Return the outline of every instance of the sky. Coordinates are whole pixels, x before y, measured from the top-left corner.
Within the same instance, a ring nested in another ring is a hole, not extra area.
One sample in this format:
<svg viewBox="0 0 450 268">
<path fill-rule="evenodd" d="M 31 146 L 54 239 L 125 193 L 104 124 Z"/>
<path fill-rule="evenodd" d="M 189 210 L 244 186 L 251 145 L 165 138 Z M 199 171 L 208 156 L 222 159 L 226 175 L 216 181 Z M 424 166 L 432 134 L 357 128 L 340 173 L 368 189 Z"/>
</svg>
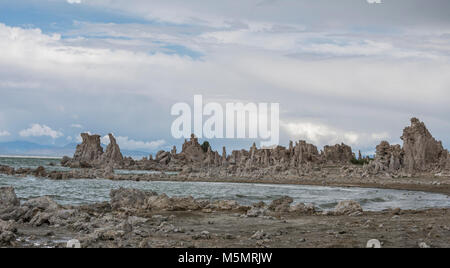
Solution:
<svg viewBox="0 0 450 268">
<path fill-rule="evenodd" d="M 403 128 L 408 125 L 410 117 L 417 117 L 426 122 L 433 135 L 449 148 L 450 112 L 450 0 L 247 0 L 212 1 L 202 0 L 0 0 L 0 142 L 23 140 L 44 144 L 62 145 L 80 142 L 79 133 L 86 132 L 104 135 L 111 132 L 118 137 L 119 144 L 123 149 L 152 151 L 166 150 L 174 144 L 179 148 L 183 140 L 172 138 L 170 130 L 174 118 L 169 111 L 176 102 L 192 103 L 195 94 L 202 94 L 205 102 L 280 103 L 280 144 L 286 146 L 290 140 L 306 140 L 319 146 L 343 142 L 370 155 L 382 140 L 399 143 Z M 222 146 L 232 149 L 248 148 L 253 141 L 243 140 L 217 139 L 210 141 L 214 149 L 220 151 Z"/>
</svg>

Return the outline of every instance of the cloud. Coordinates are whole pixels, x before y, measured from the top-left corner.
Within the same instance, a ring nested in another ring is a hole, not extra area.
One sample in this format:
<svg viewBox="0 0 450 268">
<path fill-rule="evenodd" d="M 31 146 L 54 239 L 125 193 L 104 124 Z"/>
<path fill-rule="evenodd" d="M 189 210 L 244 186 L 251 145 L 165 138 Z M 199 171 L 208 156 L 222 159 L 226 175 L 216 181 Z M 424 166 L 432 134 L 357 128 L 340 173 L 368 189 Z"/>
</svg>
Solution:
<svg viewBox="0 0 450 268">
<path fill-rule="evenodd" d="M 240 24 L 247 22 L 261 22 L 275 24 L 287 23 L 301 25 L 306 25 L 309 30 L 339 29 L 375 27 L 389 30 L 412 26 L 435 26 L 435 22 L 449 26 L 448 10 L 450 6 L 449 1 L 445 0 L 424 1 L 420 0 L 398 0 L 385 3 L 381 0 L 345 0 L 337 1 L 333 0 L 323 1 L 300 0 L 292 1 L 271 1 L 253 0 L 241 1 L 237 0 L 219 1 L 152 0 L 134 0 L 131 5 L 129 0 L 90 0 L 85 3 L 96 7 L 118 10 L 134 16 L 152 21 L 162 22 L 174 24 L 204 26 L 219 28 L 233 28 Z M 379 8 L 372 8 L 375 4 Z M 383 20 L 378 19 L 383 16 Z"/>
<path fill-rule="evenodd" d="M 81 4 L 82 2 L 82 0 L 67 0 L 67 3 L 72 4 Z"/>
<path fill-rule="evenodd" d="M 444 74 L 450 73 L 450 38 L 443 33 L 450 31 L 445 23 L 426 32 L 412 25 L 401 29 L 388 26 L 387 30 L 376 23 L 369 29 L 358 23 L 358 17 L 368 12 L 344 11 L 350 1 L 329 1 L 330 7 L 338 6 L 355 21 L 346 25 L 358 26 L 356 32 L 343 26 L 336 30 L 333 23 L 323 28 L 297 21 L 299 8 L 290 8 L 289 5 L 302 5 L 303 1 L 282 1 L 267 4 L 281 12 L 276 12 L 259 9 L 256 13 L 250 1 L 233 2 L 242 6 L 238 12 L 230 12 L 232 4 L 217 4 L 182 1 L 133 1 L 133 6 L 127 1 L 99 1 L 95 0 L 90 2 L 123 10 L 127 15 L 139 13 L 150 18 L 157 18 L 156 22 L 142 24 L 74 22 L 74 26 L 57 33 L 22 27 L 12 27 L 0 23 L 0 106 L 4 115 L 2 125 L 9 130 L 25 122 L 36 122 L 40 117 L 59 129 L 68 127 L 67 122 L 80 121 L 70 116 L 75 114 L 96 133 L 118 132 L 122 134 L 123 144 L 132 148 L 152 148 L 159 144 L 147 140 L 170 139 L 170 108 L 175 102 L 190 102 L 194 94 L 203 94 L 206 99 L 217 99 L 217 103 L 230 98 L 244 102 L 280 102 L 281 119 L 292 124 L 283 128 L 282 136 L 303 137 L 323 143 L 346 142 L 354 144 L 371 145 L 386 133 L 392 133 L 392 137 L 400 137 L 395 131 L 407 124 L 409 116 L 417 116 L 436 126 L 436 132 L 444 138 L 450 129 L 448 122 L 450 77 Z M 166 44 L 200 52 L 201 57 L 190 57 L 174 49 L 169 53 Z M 361 1 L 362 9 L 367 8 L 374 13 L 388 4 L 373 8 Z M 335 17 L 318 16 L 318 20 L 337 22 Z M 398 26 L 390 13 L 384 23 Z M 312 19 L 317 4 L 311 4 L 311 13 L 305 20 Z M 76 138 L 75 129 L 60 130 Z M 300 121 L 305 115 L 318 119 L 313 121 Z M 160 21 L 174 21 L 182 24 L 164 23 Z M 126 104 L 126 109 L 118 109 L 120 104 Z"/>
<path fill-rule="evenodd" d="M 82 140 L 81 134 L 80 134 L 76 136 L 75 139 L 76 142 L 81 143 L 83 139 Z M 90 135 L 94 135 L 89 131 L 85 131 L 82 133 L 86 133 Z"/>
<path fill-rule="evenodd" d="M 63 136 L 63 132 L 53 130 L 49 127 L 45 125 L 36 124 L 32 124 L 29 129 L 25 129 L 19 132 L 20 137 L 38 137 L 47 136 L 52 138 L 55 139 Z"/>
<path fill-rule="evenodd" d="M 118 144 L 121 149 L 132 150 L 142 150 L 153 151 L 159 148 L 165 144 L 166 144 L 166 141 L 162 140 L 150 141 L 138 141 L 131 139 L 127 137 L 117 136 L 116 140 Z M 109 136 L 105 136 L 101 138 L 102 145 L 103 144 L 107 145 L 110 143 Z"/>
<path fill-rule="evenodd" d="M 376 144 L 384 140 L 389 139 L 389 135 L 387 132 L 379 133 L 369 133 L 357 131 L 346 130 L 335 128 L 325 124 L 309 122 L 305 121 L 306 122 L 295 122 L 297 123 L 289 122 L 282 122 L 281 127 L 285 129 L 290 137 L 296 140 L 305 140 L 319 146 L 329 145 L 343 143 L 353 146 L 359 146 L 367 144 Z"/>
<path fill-rule="evenodd" d="M 71 124 L 71 127 L 74 128 L 82 129 L 84 127 L 80 124 Z"/>
<path fill-rule="evenodd" d="M 1 131 L 0 129 L 0 137 L 10 136 L 11 134 L 7 131 Z"/>
</svg>

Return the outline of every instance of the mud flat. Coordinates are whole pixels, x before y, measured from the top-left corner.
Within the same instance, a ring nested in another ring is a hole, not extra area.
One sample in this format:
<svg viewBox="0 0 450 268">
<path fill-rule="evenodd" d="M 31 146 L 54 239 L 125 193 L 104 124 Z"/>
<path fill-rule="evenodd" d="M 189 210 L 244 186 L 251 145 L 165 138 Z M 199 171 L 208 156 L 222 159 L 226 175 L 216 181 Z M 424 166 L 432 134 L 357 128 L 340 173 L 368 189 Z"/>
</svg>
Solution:
<svg viewBox="0 0 450 268">
<path fill-rule="evenodd" d="M 376 238 L 380 240 L 384 247 L 400 247 L 417 248 L 422 242 L 431 247 L 450 247 L 450 218 L 448 210 L 443 210 L 406 211 L 396 219 L 392 212 L 370 213 L 355 217 L 343 216 L 285 216 L 281 218 L 268 219 L 264 218 L 243 218 L 227 213 L 203 213 L 183 212 L 161 213 L 150 215 L 145 218 L 148 222 L 133 225 L 132 231 L 121 236 L 105 233 L 94 239 L 81 240 L 83 247 L 145 247 L 163 248 L 246 247 L 293 247 L 297 248 L 310 247 L 324 248 L 331 247 L 344 247 L 361 248 L 365 247 L 368 240 Z M 68 239 L 80 236 L 80 232 L 75 231 L 73 227 L 65 227 L 45 226 L 35 227 L 24 224 L 18 224 L 17 241 L 14 242 L 14 247 L 65 247 Z M 174 225 L 175 230 L 157 231 L 163 222 L 168 226 Z M 117 221 L 126 220 L 117 217 Z"/>
</svg>

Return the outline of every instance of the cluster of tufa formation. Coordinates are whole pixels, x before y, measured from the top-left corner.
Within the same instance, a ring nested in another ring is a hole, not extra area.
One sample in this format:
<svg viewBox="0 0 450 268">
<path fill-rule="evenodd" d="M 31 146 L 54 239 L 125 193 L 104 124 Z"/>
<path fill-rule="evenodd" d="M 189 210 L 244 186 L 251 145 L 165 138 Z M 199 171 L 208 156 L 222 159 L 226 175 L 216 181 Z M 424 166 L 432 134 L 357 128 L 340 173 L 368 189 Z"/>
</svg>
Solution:
<svg viewBox="0 0 450 268">
<path fill-rule="evenodd" d="M 212 150 L 208 143 L 201 145 L 194 135 L 182 145 L 182 150 L 178 153 L 175 145 L 171 151 L 159 151 L 154 158 L 151 156 L 138 161 L 123 157 L 113 135 L 109 134 L 110 143 L 104 153 L 100 143 L 100 135 L 82 134 L 83 142 L 78 146 L 73 158 L 64 158 L 62 162 L 64 166 L 88 168 L 92 167 L 110 170 L 114 168 L 168 171 L 181 171 L 181 175 L 196 172 L 205 172 L 209 174 L 229 176 L 262 176 L 280 174 L 287 174 L 295 176 L 300 176 L 325 166 L 334 166 L 341 167 L 347 172 L 343 175 L 358 174 L 364 177 L 371 175 L 392 175 L 411 174 L 423 172 L 440 172 L 450 170 L 450 159 L 449 152 L 443 148 L 442 143 L 434 139 L 423 123 L 413 117 L 411 126 L 404 128 L 402 139 L 405 145 L 391 145 L 386 141 L 381 142 L 376 148 L 375 160 L 363 159 L 360 152 L 358 157 L 359 162 L 365 164 L 364 168 L 357 169 L 346 168 L 355 157 L 350 146 L 343 144 L 339 144 L 332 146 L 325 146 L 321 152 L 317 147 L 304 141 L 290 142 L 288 147 L 278 146 L 271 148 L 257 148 L 255 144 L 248 150 L 235 150 L 228 154 L 224 146 L 221 153 Z"/>
<path fill-rule="evenodd" d="M 319 151 L 317 147 L 304 141 L 290 142 L 289 148 L 279 146 L 269 149 L 258 149 L 254 143 L 250 150 L 235 150 L 229 156 L 224 146 L 221 155 L 216 151 L 212 151 L 210 146 L 204 148 L 193 134 L 188 142 L 186 139 L 179 154 L 175 146 L 171 151 L 159 151 L 155 157 L 145 158 L 139 161 L 123 157 L 114 137 L 109 133 L 110 143 L 104 153 L 101 146 L 99 135 L 85 134 L 81 134 L 83 141 L 77 148 L 73 158 L 64 157 L 62 164 L 73 168 L 99 168 L 110 167 L 131 168 L 151 170 L 173 170 L 189 172 L 192 170 L 217 168 L 233 173 L 240 172 L 251 172 L 256 170 L 265 169 L 275 172 L 292 169 L 310 168 L 314 165 L 325 164 L 347 164 L 354 156 L 351 147 L 344 144 L 332 146 L 326 146 L 323 151 Z"/>
<path fill-rule="evenodd" d="M 158 165 L 163 169 L 189 171 L 193 169 L 211 168 L 224 169 L 232 173 L 241 172 L 250 172 L 263 169 L 268 169 L 276 171 L 301 168 L 305 166 L 310 166 L 314 164 L 337 163 L 347 164 L 354 157 L 351 147 L 343 144 L 332 146 L 326 146 L 322 152 L 318 151 L 317 147 L 304 141 L 299 141 L 295 145 L 291 141 L 288 149 L 281 146 L 269 149 L 258 149 L 255 144 L 248 150 L 236 150 L 227 155 L 227 151 L 224 146 L 221 154 L 216 151 L 212 151 L 210 146 L 206 149 L 200 145 L 196 137 L 192 135 L 190 141 L 186 140 L 183 145 L 180 153 L 178 153 L 175 147 L 169 152 L 161 151 L 156 154 L 156 158 L 149 160 L 145 159 L 140 162 L 147 161 L 148 166 L 152 165 L 148 163 L 153 161 L 154 166 Z M 139 165 L 140 163 L 134 163 Z"/>
<path fill-rule="evenodd" d="M 441 141 L 435 140 L 428 130 L 423 122 L 416 118 L 411 118 L 411 126 L 406 127 L 401 138 L 403 141 L 403 148 L 399 145 L 391 145 L 386 141 L 381 142 L 377 147 L 375 160 L 365 167 L 372 174 L 386 173 L 389 174 L 406 173 L 411 174 L 423 172 L 439 172 L 450 169 L 450 156 L 448 151 L 443 148 Z"/>
<path fill-rule="evenodd" d="M 90 135 L 86 133 L 81 134 L 82 139 L 82 143 L 77 146 L 76 150 L 72 159 L 65 157 L 63 158 L 62 163 L 63 166 L 68 166 L 72 168 L 88 168 L 97 167 L 120 166 L 122 165 L 124 159 L 116 140 L 112 134 L 109 134 L 109 138 L 110 142 L 106 149 L 105 153 L 101 145 L 101 137 L 98 135 Z"/>
</svg>

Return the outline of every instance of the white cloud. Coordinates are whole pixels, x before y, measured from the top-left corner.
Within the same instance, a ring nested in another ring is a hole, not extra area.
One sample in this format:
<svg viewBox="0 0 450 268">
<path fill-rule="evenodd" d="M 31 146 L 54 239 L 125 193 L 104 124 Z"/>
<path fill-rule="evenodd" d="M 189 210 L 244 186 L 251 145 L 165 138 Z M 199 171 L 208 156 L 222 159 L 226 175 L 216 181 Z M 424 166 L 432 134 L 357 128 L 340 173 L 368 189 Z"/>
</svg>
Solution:
<svg viewBox="0 0 450 268">
<path fill-rule="evenodd" d="M 74 128 L 82 129 L 84 127 L 80 124 L 71 124 L 71 127 Z"/>
<path fill-rule="evenodd" d="M 37 29 L 26 29 L 0 24 L 0 89 L 7 97 L 0 99 L 0 105 L 6 118 L 13 118 L 18 114 L 27 114 L 29 110 L 16 113 L 18 105 L 9 103 L 8 92 L 13 88 L 20 88 L 22 92 L 29 94 L 30 109 L 37 118 L 80 121 L 72 118 L 64 118 L 62 114 L 49 113 L 41 107 L 53 107 L 55 102 L 65 107 L 66 115 L 75 114 L 88 121 L 83 124 L 98 125 L 101 132 L 107 132 L 112 116 L 118 131 L 126 132 L 130 138 L 139 133 L 157 133 L 158 137 L 170 137 L 170 105 L 180 101 L 191 101 L 194 94 L 201 93 L 207 98 L 215 98 L 221 100 L 238 96 L 245 102 L 281 102 L 281 119 L 288 114 L 296 123 L 302 116 L 311 116 L 330 123 L 332 118 L 352 118 L 350 123 L 358 127 L 370 118 L 375 130 L 359 129 L 353 133 L 348 125 L 337 128 L 321 124 L 306 126 L 291 125 L 283 129 L 288 133 L 325 143 L 336 143 L 367 144 L 387 135 L 377 135 L 385 131 L 395 131 L 413 115 L 421 117 L 420 109 L 431 118 L 443 119 L 450 111 L 447 102 L 449 98 L 450 77 L 445 74 L 450 73 L 448 51 L 441 53 L 440 48 L 448 49 L 449 40 L 439 38 L 438 48 L 420 50 L 419 46 L 430 45 L 426 38 L 410 37 L 413 41 L 402 40 L 408 45 L 394 43 L 401 41 L 402 37 L 364 38 L 354 37 L 334 43 L 321 37 L 327 37 L 327 33 L 289 32 L 279 33 L 273 26 L 251 26 L 247 30 L 213 31 L 217 36 L 199 33 L 186 37 L 170 31 L 153 30 L 128 31 L 136 35 L 130 40 L 115 40 L 114 46 L 103 39 L 77 40 L 61 39 L 59 35 L 48 35 Z M 178 55 L 171 55 L 158 52 L 149 53 L 137 48 L 161 38 L 183 45 L 195 47 L 206 55 L 198 60 Z M 145 142 L 122 136 L 120 142 L 129 149 L 145 149 L 160 146 L 163 141 Z M 117 36 L 127 36 L 128 25 L 111 25 L 108 31 L 117 30 Z M 48 105 L 36 105 L 32 96 L 44 96 Z M 117 103 L 122 101 L 131 104 L 118 112 Z M 302 57 L 309 54 L 326 55 L 320 59 Z M 307 44 L 306 39 L 321 39 L 318 43 Z M 360 104 L 358 111 L 359 119 L 355 119 L 355 105 Z M 445 133 L 450 127 L 442 125 L 441 133 Z M 437 60 L 429 55 L 441 55 Z M 9 111 L 4 107 L 10 105 Z M 291 56 L 296 53 L 302 56 Z M 150 100 L 156 100 L 150 105 Z"/>
<path fill-rule="evenodd" d="M 148 150 L 152 151 L 157 149 L 167 143 L 163 140 L 149 141 L 138 141 L 131 139 L 127 137 L 117 136 L 116 140 L 118 144 L 121 149 L 132 150 Z M 107 145 L 110 143 L 109 136 L 105 136 L 101 138 L 102 145 L 103 144 Z"/>
<path fill-rule="evenodd" d="M 0 131 L 0 137 L 8 136 L 12 135 L 7 131 Z"/>
<path fill-rule="evenodd" d="M 23 137 L 38 137 L 47 136 L 52 138 L 55 139 L 63 136 L 63 132 L 53 130 L 49 127 L 45 125 L 36 124 L 32 124 L 29 129 L 25 129 L 19 132 L 19 135 Z"/>
<path fill-rule="evenodd" d="M 72 4 L 81 4 L 82 2 L 82 0 L 67 0 L 67 3 Z"/>
<path fill-rule="evenodd" d="M 343 143 L 353 146 L 359 146 L 369 144 L 376 144 L 389 138 L 389 133 L 369 133 L 357 131 L 345 130 L 332 127 L 325 124 L 306 122 L 281 122 L 281 127 L 287 132 L 291 139 L 298 140 L 305 140 L 319 146 L 329 145 Z"/>
<path fill-rule="evenodd" d="M 79 143 L 83 142 L 82 141 L 82 138 L 80 133 L 77 137 L 76 135 L 75 141 Z M 90 135 L 91 135 L 93 134 L 89 131 L 84 131 L 84 133 L 86 133 Z"/>
</svg>

